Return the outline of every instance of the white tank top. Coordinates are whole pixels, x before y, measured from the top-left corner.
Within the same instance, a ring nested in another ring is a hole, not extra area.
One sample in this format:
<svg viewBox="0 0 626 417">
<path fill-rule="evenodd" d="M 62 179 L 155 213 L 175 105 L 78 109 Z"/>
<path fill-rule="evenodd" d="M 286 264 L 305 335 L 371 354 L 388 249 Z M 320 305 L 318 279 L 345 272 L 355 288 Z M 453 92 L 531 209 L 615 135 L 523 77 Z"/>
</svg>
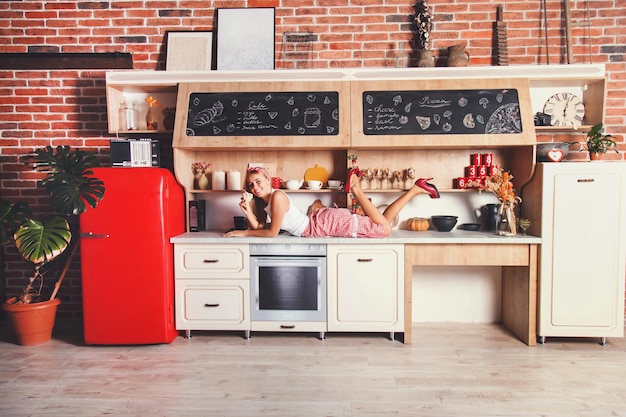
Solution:
<svg viewBox="0 0 626 417">
<path fill-rule="evenodd" d="M 286 231 L 295 236 L 301 236 L 303 232 L 309 224 L 309 217 L 294 206 L 291 200 L 287 194 L 280 190 L 273 189 L 272 194 L 276 191 L 282 192 L 286 195 L 289 202 L 289 210 L 285 213 L 281 227 L 281 229 Z M 270 202 L 264 209 L 268 216 L 271 216 L 271 203 L 272 199 L 270 196 Z"/>
</svg>

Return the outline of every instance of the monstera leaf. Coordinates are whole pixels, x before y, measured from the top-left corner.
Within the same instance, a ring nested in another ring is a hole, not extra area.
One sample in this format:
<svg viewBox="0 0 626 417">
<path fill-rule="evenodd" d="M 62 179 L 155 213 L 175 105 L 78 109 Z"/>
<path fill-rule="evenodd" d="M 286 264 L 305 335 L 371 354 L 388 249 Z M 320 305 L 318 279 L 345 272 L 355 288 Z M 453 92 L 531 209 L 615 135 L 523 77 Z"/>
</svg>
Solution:
<svg viewBox="0 0 626 417">
<path fill-rule="evenodd" d="M 105 188 L 103 181 L 89 176 L 94 173 L 91 169 L 100 165 L 98 160 L 93 154 L 77 149 L 72 149 L 68 146 L 58 146 L 54 148 L 48 146 L 35 152 L 26 159 L 33 161 L 37 170 L 47 172 L 47 176 L 40 182 L 50 196 L 50 207 L 58 213 L 64 215 L 78 215 L 86 211 L 88 205 L 95 208 L 104 195 Z"/>
<path fill-rule="evenodd" d="M 55 216 L 43 221 L 29 219 L 25 221 L 15 234 L 15 244 L 22 257 L 36 265 L 40 265 L 51 261 L 64 252 L 68 246 L 71 239 L 71 234 L 68 222 L 62 216 Z"/>
<path fill-rule="evenodd" d="M 0 245 L 8 243 L 12 235 L 19 227 L 32 213 L 32 211 L 26 202 L 20 201 L 12 205 L 8 200 L 0 199 Z"/>
</svg>

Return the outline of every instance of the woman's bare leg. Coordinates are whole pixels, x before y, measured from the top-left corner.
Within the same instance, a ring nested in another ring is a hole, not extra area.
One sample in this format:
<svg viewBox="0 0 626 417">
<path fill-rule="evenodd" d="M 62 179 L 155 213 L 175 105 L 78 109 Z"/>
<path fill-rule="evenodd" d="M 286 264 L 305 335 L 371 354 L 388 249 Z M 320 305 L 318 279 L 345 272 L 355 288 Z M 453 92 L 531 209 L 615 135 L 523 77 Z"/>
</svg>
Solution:
<svg viewBox="0 0 626 417">
<path fill-rule="evenodd" d="M 411 188 L 404 193 L 391 203 L 385 210 L 383 214 L 387 218 L 392 221 L 411 200 L 418 195 L 427 193 L 428 192 L 414 184 Z"/>
<path fill-rule="evenodd" d="M 387 219 L 369 199 L 360 186 L 360 178 L 354 174 L 349 178 L 350 184 L 350 191 L 354 196 L 361 207 L 365 215 L 371 218 L 374 223 L 384 226 L 385 234 L 388 235 L 391 230 L 391 224 L 389 219 Z"/>
<path fill-rule="evenodd" d="M 426 194 L 427 192 L 415 184 L 403 194 L 392 202 L 382 214 L 363 191 L 358 177 L 353 174 L 350 178 L 350 191 L 354 196 L 361 207 L 366 216 L 370 218 L 374 223 L 379 224 L 385 229 L 385 235 L 391 234 L 391 223 L 404 207 L 415 197 L 421 194 Z"/>
<path fill-rule="evenodd" d="M 350 179 L 350 191 L 355 197 L 366 216 L 370 217 L 375 224 L 383 225 L 386 236 L 390 234 L 392 229 L 391 224 L 393 220 L 412 198 L 418 195 L 427 192 L 415 185 L 408 190 L 388 206 L 386 210 L 382 213 L 372 203 L 360 187 L 359 177 L 353 174 Z"/>
</svg>

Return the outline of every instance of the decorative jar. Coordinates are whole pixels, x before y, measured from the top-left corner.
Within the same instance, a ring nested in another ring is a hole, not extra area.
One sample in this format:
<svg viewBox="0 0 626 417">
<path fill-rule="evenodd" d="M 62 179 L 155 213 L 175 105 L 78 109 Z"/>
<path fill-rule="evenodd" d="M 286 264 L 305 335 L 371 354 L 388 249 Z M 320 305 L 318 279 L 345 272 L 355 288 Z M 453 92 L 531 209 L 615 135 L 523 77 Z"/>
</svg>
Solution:
<svg viewBox="0 0 626 417">
<path fill-rule="evenodd" d="M 517 223 L 514 208 L 515 210 L 515 203 L 509 202 L 501 202 L 499 214 L 497 229 L 497 234 L 503 236 L 517 236 Z"/>
<path fill-rule="evenodd" d="M 138 129 L 138 111 L 135 107 L 135 103 L 131 103 L 121 102 L 119 110 L 119 131 L 130 131 Z"/>
</svg>

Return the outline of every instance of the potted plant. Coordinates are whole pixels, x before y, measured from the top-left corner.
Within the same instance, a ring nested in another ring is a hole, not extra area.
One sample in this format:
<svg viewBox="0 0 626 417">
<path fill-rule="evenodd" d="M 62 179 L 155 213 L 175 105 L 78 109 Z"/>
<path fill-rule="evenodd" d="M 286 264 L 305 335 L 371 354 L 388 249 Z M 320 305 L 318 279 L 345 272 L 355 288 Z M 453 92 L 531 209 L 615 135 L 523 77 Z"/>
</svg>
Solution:
<svg viewBox="0 0 626 417">
<path fill-rule="evenodd" d="M 600 159 L 603 154 L 607 153 L 609 149 L 614 149 L 616 153 L 620 153 L 616 148 L 616 143 L 613 139 L 612 135 L 602 133 L 603 123 L 598 123 L 592 127 L 586 136 L 586 144 L 591 160 L 595 160 Z"/>
<path fill-rule="evenodd" d="M 20 344 L 25 345 L 34 345 L 44 343 L 50 339 L 57 306 L 61 303 L 56 297 L 57 292 L 79 244 L 78 215 L 86 211 L 88 205 L 95 208 L 104 195 L 104 183 L 99 179 L 90 177 L 92 168 L 100 165 L 94 154 L 64 146 L 54 148 L 48 146 L 27 156 L 28 162 L 33 161 L 35 170 L 48 172 L 41 184 L 50 196 L 50 207 L 56 214 L 39 220 L 32 215 L 32 211 L 26 202 L 20 201 L 13 204 L 6 199 L 0 198 L 0 236 L 2 244 L 13 242 L 21 256 L 27 261 L 33 264 L 34 271 L 21 294 L 4 301 L 2 309 L 8 313 Z M 50 264 L 68 249 L 70 248 L 69 256 L 65 257 L 65 264 L 49 297 L 45 300 L 42 294 L 44 276 L 50 272 Z"/>
</svg>

